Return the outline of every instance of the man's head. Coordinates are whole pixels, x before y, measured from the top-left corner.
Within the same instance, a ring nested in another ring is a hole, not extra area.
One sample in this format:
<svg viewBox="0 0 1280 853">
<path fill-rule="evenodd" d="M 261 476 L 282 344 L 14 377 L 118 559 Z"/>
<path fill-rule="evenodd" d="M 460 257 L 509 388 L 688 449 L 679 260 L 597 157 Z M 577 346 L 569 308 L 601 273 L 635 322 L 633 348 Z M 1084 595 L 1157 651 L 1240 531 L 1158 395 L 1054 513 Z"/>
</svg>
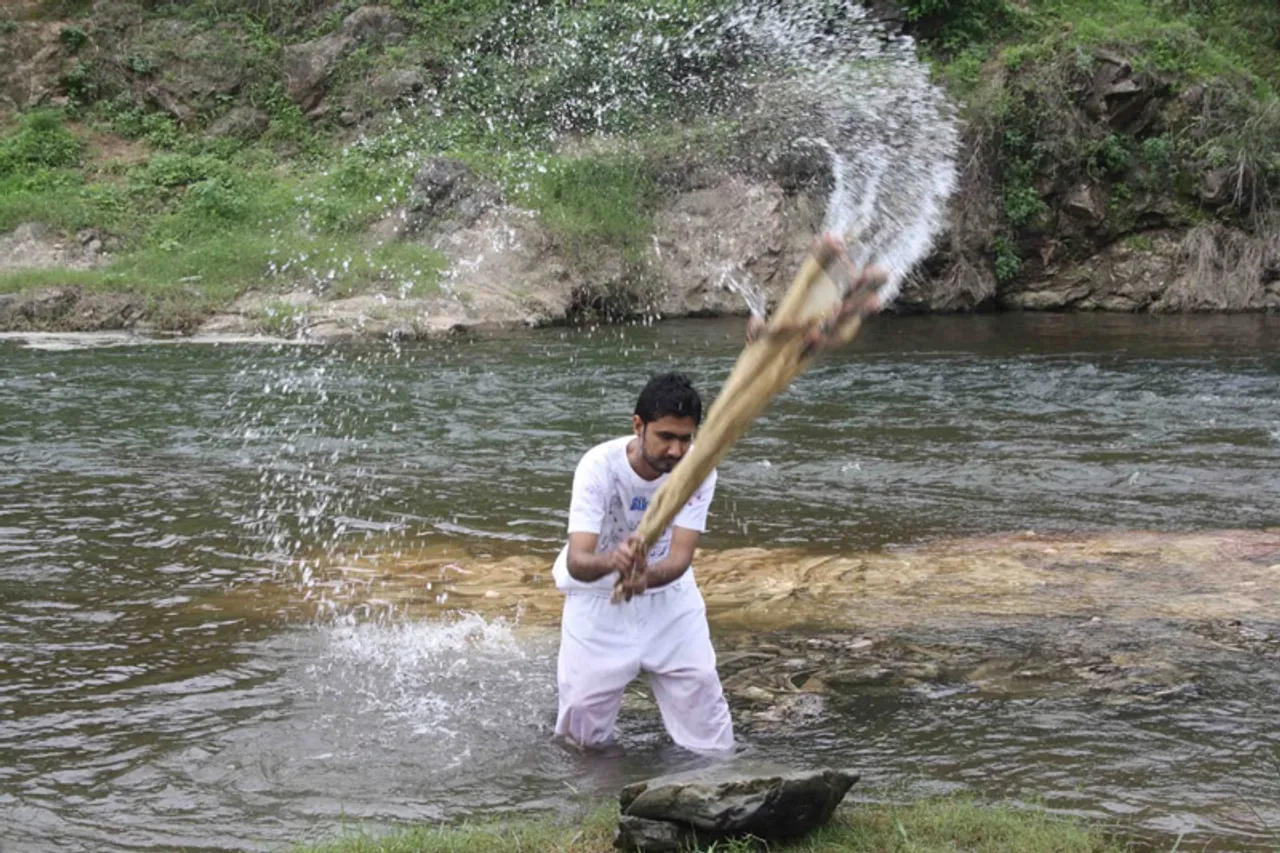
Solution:
<svg viewBox="0 0 1280 853">
<path fill-rule="evenodd" d="M 665 373 L 653 377 L 642 390 L 638 398 L 633 416 L 633 428 L 640 441 L 641 454 L 647 464 L 660 473 L 670 472 L 689 449 L 694 433 L 702 418 L 702 405 L 700 397 L 687 378 L 681 373 Z"/>
</svg>

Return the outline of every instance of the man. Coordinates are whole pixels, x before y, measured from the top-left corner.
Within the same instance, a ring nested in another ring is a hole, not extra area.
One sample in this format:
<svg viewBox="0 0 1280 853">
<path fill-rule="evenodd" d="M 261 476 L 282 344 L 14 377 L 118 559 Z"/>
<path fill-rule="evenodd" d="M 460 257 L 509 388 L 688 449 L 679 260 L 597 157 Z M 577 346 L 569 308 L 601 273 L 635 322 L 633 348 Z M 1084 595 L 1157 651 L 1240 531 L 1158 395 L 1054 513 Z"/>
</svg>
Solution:
<svg viewBox="0 0 1280 853">
<path fill-rule="evenodd" d="M 601 443 L 586 453 L 574 473 L 567 541 L 552 570 L 558 587 L 566 593 L 558 665 L 559 710 L 555 733 L 582 747 L 597 747 L 611 741 L 625 686 L 643 671 L 647 672 L 667 730 L 677 744 L 696 751 L 730 750 L 734 743 L 732 724 L 719 680 L 703 600 L 689 568 L 714 494 L 716 472 L 711 473 L 647 554 L 647 560 L 638 560 L 631 538 L 653 496 L 688 450 L 703 413 L 700 397 L 684 375 L 669 373 L 653 377 L 639 394 L 632 420 L 634 434 Z M 610 601 L 616 582 L 636 565 L 643 566 L 624 583 L 630 599 L 617 605 Z"/>
</svg>

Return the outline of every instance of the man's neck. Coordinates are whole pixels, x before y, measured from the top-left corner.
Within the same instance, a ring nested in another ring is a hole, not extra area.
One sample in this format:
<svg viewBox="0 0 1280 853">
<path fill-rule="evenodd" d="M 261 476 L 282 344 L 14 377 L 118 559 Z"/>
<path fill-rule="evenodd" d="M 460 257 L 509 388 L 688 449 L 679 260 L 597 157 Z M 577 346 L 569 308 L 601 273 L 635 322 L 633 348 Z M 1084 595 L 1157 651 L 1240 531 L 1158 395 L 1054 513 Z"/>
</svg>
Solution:
<svg viewBox="0 0 1280 853">
<path fill-rule="evenodd" d="M 635 473 L 644 480 L 651 481 L 658 479 L 662 473 L 651 466 L 645 459 L 643 455 L 640 437 L 634 437 L 627 443 L 626 452 L 628 462 Z"/>
</svg>

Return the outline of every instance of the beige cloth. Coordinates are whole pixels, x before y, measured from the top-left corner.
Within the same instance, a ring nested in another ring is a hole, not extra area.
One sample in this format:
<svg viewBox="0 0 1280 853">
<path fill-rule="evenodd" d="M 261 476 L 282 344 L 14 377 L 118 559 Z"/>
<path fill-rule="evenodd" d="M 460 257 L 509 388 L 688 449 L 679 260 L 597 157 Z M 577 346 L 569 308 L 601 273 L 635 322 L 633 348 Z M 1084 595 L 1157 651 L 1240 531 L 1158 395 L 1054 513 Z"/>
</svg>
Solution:
<svg viewBox="0 0 1280 853">
<path fill-rule="evenodd" d="M 646 550 L 662 534 L 694 492 L 771 400 L 812 363 L 813 353 L 805 339 L 805 331 L 835 315 L 845 297 L 852 277 L 844 273 L 839 246 L 821 240 L 806 260 L 762 335 L 745 348 L 698 431 L 697 442 L 653 498 L 637 530 Z M 861 315 L 853 314 L 842 320 L 834 337 L 844 344 L 855 336 L 861 324 Z"/>
</svg>

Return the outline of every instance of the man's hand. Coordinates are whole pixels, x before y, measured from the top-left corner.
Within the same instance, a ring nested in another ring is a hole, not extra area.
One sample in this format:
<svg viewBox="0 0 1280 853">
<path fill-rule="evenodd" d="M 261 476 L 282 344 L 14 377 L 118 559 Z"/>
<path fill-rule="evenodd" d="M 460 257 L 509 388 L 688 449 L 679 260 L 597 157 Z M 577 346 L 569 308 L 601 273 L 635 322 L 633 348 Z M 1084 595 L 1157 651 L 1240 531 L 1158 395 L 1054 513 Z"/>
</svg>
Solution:
<svg viewBox="0 0 1280 853">
<path fill-rule="evenodd" d="M 617 572 L 624 578 L 629 577 L 635 568 L 638 557 L 638 548 L 640 544 L 633 536 L 619 544 L 610 555 L 609 560 L 610 569 Z"/>
<path fill-rule="evenodd" d="M 634 595 L 644 592 L 647 587 L 646 569 L 647 565 L 647 554 L 644 543 L 638 533 L 634 533 L 610 554 L 610 566 L 619 573 L 612 596 L 613 603 L 630 600 Z"/>
<path fill-rule="evenodd" d="M 649 585 L 649 572 L 646 567 L 633 573 L 630 579 L 625 579 L 620 582 L 620 590 L 623 601 L 628 601 L 636 595 L 644 593 L 647 589 Z"/>
</svg>

